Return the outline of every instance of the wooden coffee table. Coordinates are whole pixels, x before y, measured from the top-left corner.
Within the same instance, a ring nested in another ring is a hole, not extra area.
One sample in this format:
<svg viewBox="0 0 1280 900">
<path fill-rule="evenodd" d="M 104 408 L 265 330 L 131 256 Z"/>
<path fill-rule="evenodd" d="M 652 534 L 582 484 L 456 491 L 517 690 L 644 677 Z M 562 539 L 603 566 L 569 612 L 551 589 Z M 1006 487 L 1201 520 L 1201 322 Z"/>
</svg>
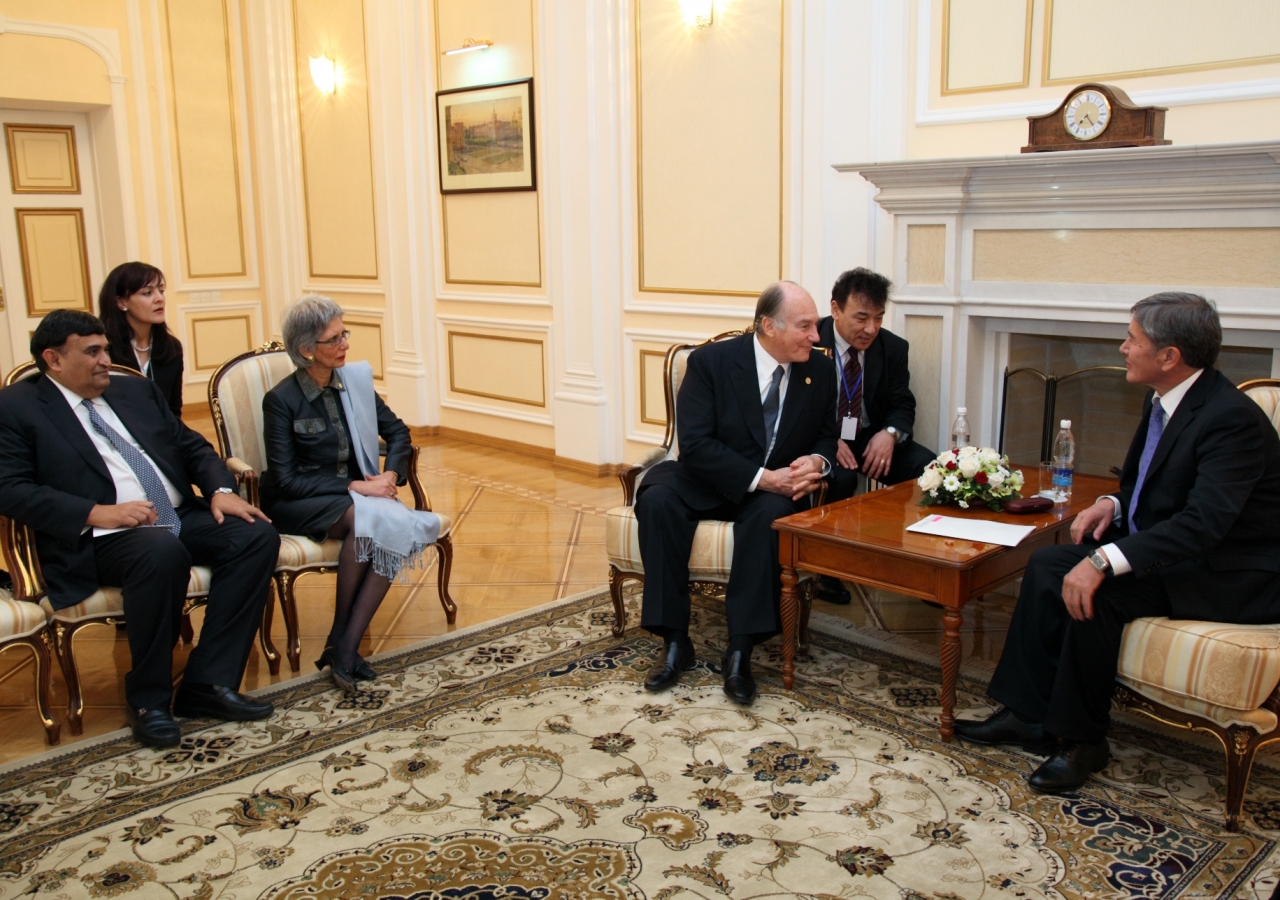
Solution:
<svg viewBox="0 0 1280 900">
<path fill-rule="evenodd" d="M 1071 503 L 1052 512 L 1020 516 L 993 512 L 987 508 L 962 510 L 954 506 L 920 507 L 921 491 L 913 481 L 779 519 L 772 525 L 779 533 L 782 588 L 781 615 L 783 625 L 784 686 L 793 687 L 799 603 L 796 587 L 798 568 L 931 601 L 943 607 L 941 730 L 942 739 L 949 742 L 953 736 L 955 689 L 961 654 L 960 631 L 964 604 L 1021 575 L 1032 553 L 1043 547 L 1070 542 L 1070 525 L 1075 516 L 1102 496 L 1118 491 L 1116 479 L 1076 474 Z M 998 520 L 1037 527 L 1017 547 L 1011 547 L 910 533 L 905 528 L 931 514 Z M 1036 466 L 1021 466 L 1035 480 Z"/>
</svg>

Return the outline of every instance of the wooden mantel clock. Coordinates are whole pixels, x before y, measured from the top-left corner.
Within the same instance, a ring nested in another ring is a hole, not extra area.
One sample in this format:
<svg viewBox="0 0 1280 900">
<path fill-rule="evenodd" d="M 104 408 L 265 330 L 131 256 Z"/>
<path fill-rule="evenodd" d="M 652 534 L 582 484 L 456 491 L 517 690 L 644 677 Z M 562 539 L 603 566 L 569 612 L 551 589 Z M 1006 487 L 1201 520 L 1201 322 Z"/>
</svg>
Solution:
<svg viewBox="0 0 1280 900">
<path fill-rule="evenodd" d="M 1122 88 L 1097 83 L 1086 83 L 1073 88 L 1057 109 L 1045 115 L 1028 117 L 1029 144 L 1021 149 L 1023 153 L 1163 145 L 1172 143 L 1163 137 L 1166 107 L 1136 107 Z"/>
</svg>

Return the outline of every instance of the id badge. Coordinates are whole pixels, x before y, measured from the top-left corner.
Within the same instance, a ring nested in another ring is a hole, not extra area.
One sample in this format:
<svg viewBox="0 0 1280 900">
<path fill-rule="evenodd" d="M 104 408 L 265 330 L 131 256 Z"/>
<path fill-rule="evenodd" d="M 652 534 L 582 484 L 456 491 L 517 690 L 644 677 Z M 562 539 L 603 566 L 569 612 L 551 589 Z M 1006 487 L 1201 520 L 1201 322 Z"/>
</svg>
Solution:
<svg viewBox="0 0 1280 900">
<path fill-rule="evenodd" d="M 852 441 L 856 439 L 859 423 L 857 418 L 850 416 L 846 416 L 841 421 L 841 439 L 848 441 Z"/>
</svg>

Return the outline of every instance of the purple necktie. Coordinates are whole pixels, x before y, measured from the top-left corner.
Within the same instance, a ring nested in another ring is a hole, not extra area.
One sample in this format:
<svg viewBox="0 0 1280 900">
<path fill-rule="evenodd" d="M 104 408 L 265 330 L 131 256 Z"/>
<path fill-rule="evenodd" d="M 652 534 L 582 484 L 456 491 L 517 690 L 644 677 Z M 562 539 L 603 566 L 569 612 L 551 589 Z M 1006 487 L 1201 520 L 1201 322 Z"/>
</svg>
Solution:
<svg viewBox="0 0 1280 900">
<path fill-rule="evenodd" d="M 1130 534 L 1139 531 L 1136 520 L 1136 514 L 1139 500 L 1150 466 L 1164 429 L 1164 416 L 1160 400 L 1157 396 L 1153 401 L 1145 443 L 1140 459 L 1137 478 L 1130 504 L 1128 520 Z"/>
</svg>

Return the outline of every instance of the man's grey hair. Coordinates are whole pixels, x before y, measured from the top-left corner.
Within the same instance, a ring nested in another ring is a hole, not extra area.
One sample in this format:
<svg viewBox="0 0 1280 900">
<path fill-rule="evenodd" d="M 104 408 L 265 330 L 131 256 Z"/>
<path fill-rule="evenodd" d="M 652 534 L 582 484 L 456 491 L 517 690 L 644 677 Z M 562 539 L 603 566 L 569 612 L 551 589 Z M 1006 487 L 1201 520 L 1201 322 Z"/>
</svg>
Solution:
<svg viewBox="0 0 1280 900">
<path fill-rule="evenodd" d="M 1179 349 L 1184 362 L 1192 368 L 1201 369 L 1215 365 L 1223 339 L 1219 316 L 1213 303 L 1198 295 L 1184 292 L 1161 292 L 1138 301 L 1131 309 L 1131 313 L 1138 326 L 1157 349 L 1173 346 Z"/>
<path fill-rule="evenodd" d="M 282 325 L 282 332 L 287 353 L 298 368 L 306 368 L 315 361 L 306 357 L 314 353 L 317 340 L 333 319 L 343 315 L 343 308 L 331 298 L 309 292 L 286 309 Z"/>
<path fill-rule="evenodd" d="M 757 300 L 753 325 L 753 330 L 759 331 L 763 319 L 768 318 L 773 320 L 780 329 L 786 329 L 787 321 L 782 315 L 783 308 L 789 292 L 788 286 L 804 290 L 796 282 L 787 280 L 780 280 L 769 285 L 762 291 Z"/>
</svg>

